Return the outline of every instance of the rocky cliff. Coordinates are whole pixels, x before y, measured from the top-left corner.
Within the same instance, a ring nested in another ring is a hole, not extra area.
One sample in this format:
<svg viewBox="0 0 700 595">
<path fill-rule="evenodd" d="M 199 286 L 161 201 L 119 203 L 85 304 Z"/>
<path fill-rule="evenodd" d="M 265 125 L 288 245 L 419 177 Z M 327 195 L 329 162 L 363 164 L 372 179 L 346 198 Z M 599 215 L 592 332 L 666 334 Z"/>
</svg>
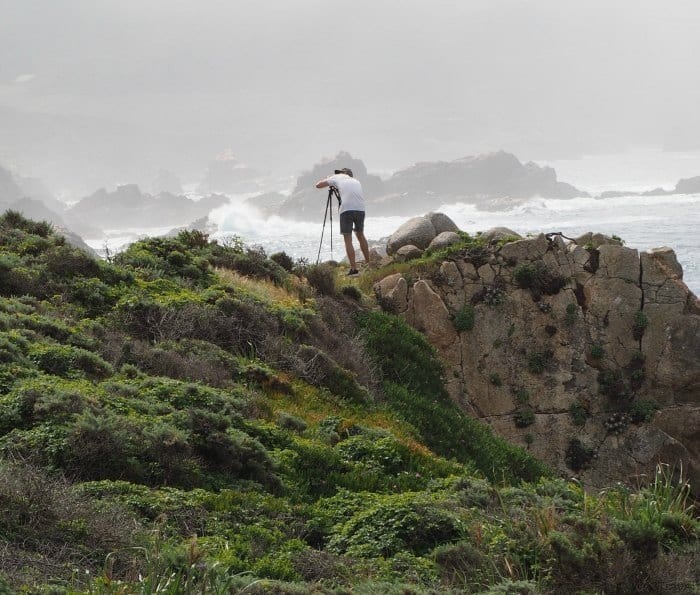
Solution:
<svg viewBox="0 0 700 595">
<path fill-rule="evenodd" d="M 431 267 L 385 275 L 374 286 L 381 307 L 401 314 L 435 346 L 445 364 L 450 395 L 464 410 L 490 424 L 499 435 L 525 447 L 564 475 L 577 475 L 588 487 L 599 488 L 618 481 L 636 482 L 640 475 L 652 473 L 657 461 L 683 466 L 697 492 L 700 480 L 700 303 L 682 280 L 682 270 L 671 248 L 660 248 L 641 253 L 618 240 L 591 233 L 573 240 L 554 233 L 525 239 L 508 230 L 493 230 L 474 240 L 459 243 L 459 233 L 434 231 L 434 237 L 452 233 L 453 250 Z M 436 213 L 411 221 L 390 238 L 385 265 L 425 249 L 425 221 L 434 220 Z"/>
</svg>

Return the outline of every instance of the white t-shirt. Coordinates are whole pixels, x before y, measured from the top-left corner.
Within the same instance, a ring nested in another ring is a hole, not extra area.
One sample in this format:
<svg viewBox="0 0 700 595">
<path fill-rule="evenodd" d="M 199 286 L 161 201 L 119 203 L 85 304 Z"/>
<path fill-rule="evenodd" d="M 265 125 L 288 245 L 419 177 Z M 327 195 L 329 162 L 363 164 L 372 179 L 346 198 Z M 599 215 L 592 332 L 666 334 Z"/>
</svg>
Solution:
<svg viewBox="0 0 700 595">
<path fill-rule="evenodd" d="M 345 174 L 334 174 L 326 179 L 329 185 L 338 189 L 339 191 L 342 203 L 339 209 L 339 213 L 352 210 L 361 211 L 365 211 L 365 207 L 361 183 L 356 179 Z"/>
</svg>

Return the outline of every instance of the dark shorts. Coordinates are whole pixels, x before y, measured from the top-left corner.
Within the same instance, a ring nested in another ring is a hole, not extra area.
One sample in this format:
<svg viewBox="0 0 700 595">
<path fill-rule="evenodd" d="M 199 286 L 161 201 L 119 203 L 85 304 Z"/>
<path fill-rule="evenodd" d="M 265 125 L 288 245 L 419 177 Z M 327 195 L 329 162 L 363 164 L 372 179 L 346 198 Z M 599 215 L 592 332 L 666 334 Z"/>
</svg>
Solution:
<svg viewBox="0 0 700 595">
<path fill-rule="evenodd" d="M 364 211 L 350 210 L 352 211 L 346 211 L 340 214 L 340 230 L 343 235 L 352 233 L 353 229 L 353 224 L 355 232 L 363 232 L 364 227 L 365 213 Z"/>
</svg>

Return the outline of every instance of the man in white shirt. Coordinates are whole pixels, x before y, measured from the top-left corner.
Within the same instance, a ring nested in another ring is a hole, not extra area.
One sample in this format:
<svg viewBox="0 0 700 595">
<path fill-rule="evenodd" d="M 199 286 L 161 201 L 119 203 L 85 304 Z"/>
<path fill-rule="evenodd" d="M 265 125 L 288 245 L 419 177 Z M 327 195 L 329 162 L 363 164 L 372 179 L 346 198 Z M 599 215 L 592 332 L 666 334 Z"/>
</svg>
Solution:
<svg viewBox="0 0 700 595">
<path fill-rule="evenodd" d="M 352 237 L 353 227 L 366 263 L 370 261 L 368 243 L 364 234 L 365 206 L 361 183 L 353 177 L 352 171 L 347 167 L 339 170 L 335 170 L 333 175 L 321 180 L 316 183 L 316 188 L 325 188 L 329 186 L 338 190 L 341 201 L 339 209 L 340 219 L 340 230 L 344 239 L 346 252 L 350 266 L 347 276 L 355 276 L 359 274 L 356 263 Z"/>
</svg>

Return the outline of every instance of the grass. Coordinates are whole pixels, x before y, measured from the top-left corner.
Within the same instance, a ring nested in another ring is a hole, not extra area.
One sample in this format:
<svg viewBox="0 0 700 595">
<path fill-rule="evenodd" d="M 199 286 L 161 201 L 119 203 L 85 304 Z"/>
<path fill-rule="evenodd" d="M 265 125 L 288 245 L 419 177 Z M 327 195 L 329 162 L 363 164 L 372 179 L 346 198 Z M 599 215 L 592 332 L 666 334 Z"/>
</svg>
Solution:
<svg viewBox="0 0 700 595">
<path fill-rule="evenodd" d="M 303 300 L 299 297 L 305 293 L 305 283 L 294 275 L 290 275 L 283 285 L 277 284 L 270 280 L 264 279 L 253 279 L 233 270 L 221 268 L 217 268 L 216 273 L 219 278 L 244 294 L 252 297 L 268 305 L 274 305 L 286 308 L 293 308 L 301 306 L 313 307 L 313 301 Z"/>
</svg>

